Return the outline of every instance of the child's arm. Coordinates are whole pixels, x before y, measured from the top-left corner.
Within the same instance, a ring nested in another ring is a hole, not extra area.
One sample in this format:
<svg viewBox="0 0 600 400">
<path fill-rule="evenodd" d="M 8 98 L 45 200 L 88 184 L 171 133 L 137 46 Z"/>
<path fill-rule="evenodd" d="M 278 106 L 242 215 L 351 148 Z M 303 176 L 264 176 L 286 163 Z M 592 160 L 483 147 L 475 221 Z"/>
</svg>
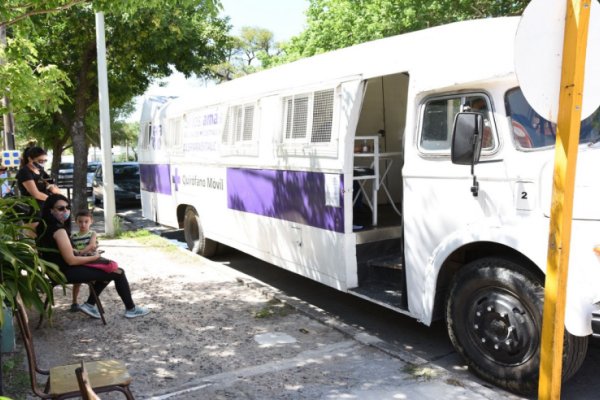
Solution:
<svg viewBox="0 0 600 400">
<path fill-rule="evenodd" d="M 97 233 L 93 232 L 89 242 L 86 247 L 82 250 L 79 252 L 83 254 L 91 253 L 95 252 L 97 248 L 97 243 L 96 234 Z"/>
</svg>

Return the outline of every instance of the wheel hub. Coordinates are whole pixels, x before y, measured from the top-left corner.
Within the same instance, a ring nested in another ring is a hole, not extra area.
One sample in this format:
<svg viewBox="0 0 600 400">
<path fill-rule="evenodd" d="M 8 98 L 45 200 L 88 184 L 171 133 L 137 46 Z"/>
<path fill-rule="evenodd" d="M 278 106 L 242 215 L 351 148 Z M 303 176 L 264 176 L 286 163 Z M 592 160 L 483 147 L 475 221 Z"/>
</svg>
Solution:
<svg viewBox="0 0 600 400">
<path fill-rule="evenodd" d="M 508 293 L 490 293 L 474 302 L 471 310 L 472 332 L 472 337 L 485 356 L 494 361 L 509 365 L 516 365 L 524 362 L 532 356 L 537 346 L 538 339 L 535 334 L 535 321 L 532 316 L 521 303 L 518 298 Z"/>
</svg>

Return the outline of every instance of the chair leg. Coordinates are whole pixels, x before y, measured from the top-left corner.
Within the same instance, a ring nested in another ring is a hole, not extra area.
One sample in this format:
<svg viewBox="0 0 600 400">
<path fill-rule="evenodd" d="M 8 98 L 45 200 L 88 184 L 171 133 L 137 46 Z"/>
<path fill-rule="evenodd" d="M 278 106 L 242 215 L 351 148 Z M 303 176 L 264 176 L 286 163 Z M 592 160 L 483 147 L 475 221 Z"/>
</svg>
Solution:
<svg viewBox="0 0 600 400">
<path fill-rule="evenodd" d="M 46 297 L 46 299 L 44 303 L 43 312 L 40 313 L 38 324 L 36 328 L 36 329 L 40 329 L 42 325 L 44 318 L 45 315 L 48 311 L 51 305 L 50 302 L 50 297 Z M 53 285 L 52 290 L 54 290 L 54 286 Z"/>
<path fill-rule="evenodd" d="M 120 385 L 118 386 L 111 386 L 105 387 L 101 389 L 94 389 L 97 394 L 104 393 L 106 393 L 114 391 L 118 391 L 124 394 L 127 399 L 130 400 L 135 400 L 134 396 L 129 387 L 129 385 Z"/>
<path fill-rule="evenodd" d="M 96 304 L 102 321 L 104 325 L 107 325 L 104 315 L 104 310 L 100 300 L 94 288 L 94 283 L 89 281 L 88 285 L 90 293 L 94 299 Z"/>
<path fill-rule="evenodd" d="M 123 386 L 123 392 L 128 400 L 135 400 L 133 395 L 131 391 L 130 390 L 129 386 L 125 386 L 124 388 Z"/>
</svg>

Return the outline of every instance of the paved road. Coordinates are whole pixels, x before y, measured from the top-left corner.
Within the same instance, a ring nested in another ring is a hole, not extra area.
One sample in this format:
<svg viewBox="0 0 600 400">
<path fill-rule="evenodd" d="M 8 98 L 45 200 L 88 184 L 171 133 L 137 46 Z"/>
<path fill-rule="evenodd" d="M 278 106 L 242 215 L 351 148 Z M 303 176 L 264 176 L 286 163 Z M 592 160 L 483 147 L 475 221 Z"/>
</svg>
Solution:
<svg viewBox="0 0 600 400">
<path fill-rule="evenodd" d="M 476 378 L 468 371 L 450 343 L 444 323 L 439 321 L 428 327 L 411 318 L 394 312 L 351 295 L 343 293 L 256 259 L 240 252 L 232 251 L 230 254 L 214 259 L 281 290 L 289 296 L 293 296 L 322 309 L 344 322 L 379 338 L 391 344 L 436 364 L 446 369 L 460 373 L 465 379 L 469 379 L 490 387 L 490 385 Z M 600 399 L 600 380 L 597 375 L 600 368 L 600 339 L 592 339 L 587 357 L 579 373 L 563 386 L 562 399 Z"/>
</svg>

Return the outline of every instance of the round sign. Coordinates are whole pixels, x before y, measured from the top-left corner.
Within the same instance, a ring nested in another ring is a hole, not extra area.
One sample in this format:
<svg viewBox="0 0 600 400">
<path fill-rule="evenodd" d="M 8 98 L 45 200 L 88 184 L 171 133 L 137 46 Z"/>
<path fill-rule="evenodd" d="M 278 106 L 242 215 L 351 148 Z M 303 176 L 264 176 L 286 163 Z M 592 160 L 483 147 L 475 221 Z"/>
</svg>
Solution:
<svg viewBox="0 0 600 400">
<path fill-rule="evenodd" d="M 558 113 L 566 11 L 567 1 L 563 0 L 532 0 L 526 8 L 520 20 L 515 39 L 515 71 L 524 96 L 535 111 L 548 121 L 557 122 Z M 592 0 L 588 33 L 581 119 L 584 119 L 594 112 L 600 104 L 600 5 L 597 0 Z"/>
</svg>

